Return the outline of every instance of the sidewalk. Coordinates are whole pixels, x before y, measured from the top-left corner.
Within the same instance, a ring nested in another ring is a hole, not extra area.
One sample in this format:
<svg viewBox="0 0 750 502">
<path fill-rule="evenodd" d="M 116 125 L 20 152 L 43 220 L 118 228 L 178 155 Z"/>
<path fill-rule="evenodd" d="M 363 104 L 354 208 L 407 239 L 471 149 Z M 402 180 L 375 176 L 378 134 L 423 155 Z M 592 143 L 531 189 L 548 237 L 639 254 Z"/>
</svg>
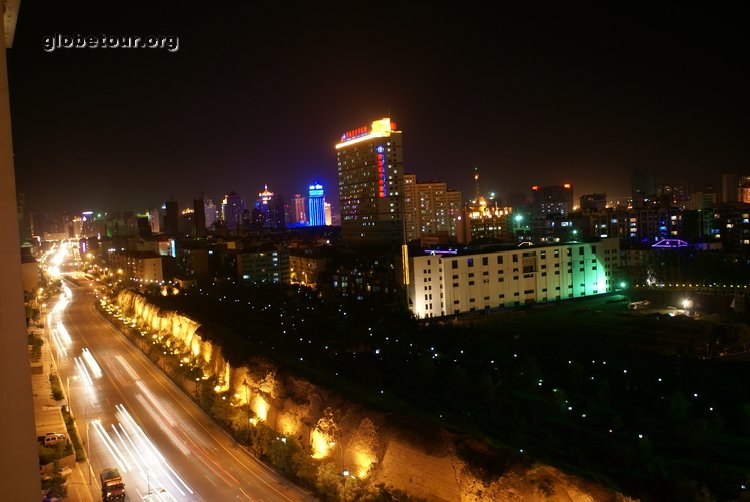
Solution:
<svg viewBox="0 0 750 502">
<path fill-rule="evenodd" d="M 60 407 L 67 403 L 67 399 L 62 401 L 55 401 L 52 395 L 52 388 L 49 380 L 50 374 L 56 374 L 57 372 L 51 350 L 49 337 L 43 336 L 44 343 L 39 361 L 31 361 L 32 389 L 36 430 L 36 436 L 42 436 L 50 432 L 61 433 L 68 435 Z M 67 480 L 68 496 L 63 500 L 87 502 L 95 502 L 94 492 L 98 492 L 98 485 L 89 487 L 87 474 L 88 462 L 76 463 L 74 454 L 61 460 L 63 474 Z M 97 480 L 92 480 L 92 485 L 96 484 Z"/>
</svg>

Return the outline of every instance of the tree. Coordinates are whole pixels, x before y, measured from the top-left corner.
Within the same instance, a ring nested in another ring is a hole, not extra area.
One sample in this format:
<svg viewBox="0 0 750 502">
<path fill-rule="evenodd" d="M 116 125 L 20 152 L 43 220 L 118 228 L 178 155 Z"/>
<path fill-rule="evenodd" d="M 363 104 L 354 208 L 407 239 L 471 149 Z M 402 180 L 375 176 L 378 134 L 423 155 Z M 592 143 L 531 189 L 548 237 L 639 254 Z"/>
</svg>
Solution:
<svg viewBox="0 0 750 502">
<path fill-rule="evenodd" d="M 48 490 L 47 495 L 52 497 L 63 498 L 67 496 L 67 487 L 64 479 L 62 475 L 62 469 L 59 461 L 55 461 L 53 465 L 53 473 Z"/>
</svg>

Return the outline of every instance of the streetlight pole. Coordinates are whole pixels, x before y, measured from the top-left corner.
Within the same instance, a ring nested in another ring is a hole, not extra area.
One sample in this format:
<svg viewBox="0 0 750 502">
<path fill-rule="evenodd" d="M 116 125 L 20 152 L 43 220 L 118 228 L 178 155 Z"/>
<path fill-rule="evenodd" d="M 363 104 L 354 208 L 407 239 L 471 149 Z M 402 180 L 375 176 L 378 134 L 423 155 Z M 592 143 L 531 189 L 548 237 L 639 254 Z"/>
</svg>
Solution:
<svg viewBox="0 0 750 502">
<path fill-rule="evenodd" d="M 90 449 L 89 432 L 89 424 L 87 416 L 87 408 L 84 404 L 84 410 L 86 433 L 86 454 L 89 468 L 88 469 L 89 487 L 92 483 L 92 477 L 91 472 L 92 468 L 91 463 Z"/>
<path fill-rule="evenodd" d="M 250 442 L 250 415 L 249 392 L 249 385 L 246 378 L 243 379 L 243 384 L 245 388 L 246 406 L 246 425 L 248 433 L 247 435 L 248 445 Z"/>
</svg>

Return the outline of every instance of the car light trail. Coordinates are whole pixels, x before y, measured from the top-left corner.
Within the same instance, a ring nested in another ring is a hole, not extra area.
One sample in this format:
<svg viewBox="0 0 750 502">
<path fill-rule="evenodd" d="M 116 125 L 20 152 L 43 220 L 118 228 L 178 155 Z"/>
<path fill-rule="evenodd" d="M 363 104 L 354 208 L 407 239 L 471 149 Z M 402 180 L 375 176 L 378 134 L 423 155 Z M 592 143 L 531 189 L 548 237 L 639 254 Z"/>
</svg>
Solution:
<svg viewBox="0 0 750 502">
<path fill-rule="evenodd" d="M 165 432 L 169 438 L 186 456 L 191 454 L 230 488 L 236 488 L 240 486 L 241 482 L 214 460 L 210 453 L 206 452 L 202 445 L 195 443 L 196 434 L 186 432 L 186 426 L 177 422 L 174 418 L 180 416 L 170 410 L 151 393 L 141 381 L 136 381 L 137 385 L 143 394 L 138 396 L 139 401 L 143 404 L 146 409 Z"/>
<path fill-rule="evenodd" d="M 83 348 L 82 351 L 83 358 L 91 370 L 95 378 L 102 378 L 102 373 L 101 369 L 99 365 L 91 354 L 88 348 Z"/>
<path fill-rule="evenodd" d="M 165 458 L 121 403 L 115 407 L 118 424 L 110 424 L 111 432 L 105 428 L 100 419 L 96 419 L 91 422 L 98 436 L 117 464 L 121 472 L 134 474 L 140 477 L 143 484 L 148 486 L 149 494 L 154 500 L 177 501 L 177 492 L 182 498 L 195 493 L 169 464 Z"/>
<path fill-rule="evenodd" d="M 168 463 L 164 457 L 124 407 L 123 405 L 117 405 L 118 412 L 117 415 L 119 420 L 121 420 L 120 426 L 123 432 L 127 436 L 134 451 L 138 452 L 137 457 L 133 455 L 132 460 L 139 466 L 142 473 L 151 473 L 155 470 L 159 471 L 164 479 L 169 481 L 182 496 L 186 496 L 186 491 L 193 495 L 193 491 Z M 166 483 L 161 483 L 163 489 L 166 489 Z M 137 459 L 141 459 L 140 463 Z"/>
<path fill-rule="evenodd" d="M 50 335 L 58 353 L 64 356 L 68 355 L 67 354 L 67 346 L 64 342 L 57 328 L 53 327 L 54 328 L 50 328 Z"/>
<path fill-rule="evenodd" d="M 61 321 L 57 321 L 56 326 L 57 329 L 63 342 L 65 343 L 66 347 L 72 344 L 72 339 L 64 325 Z"/>
<path fill-rule="evenodd" d="M 126 460 L 110 437 L 99 419 L 95 419 L 91 423 L 98 435 L 117 463 L 119 468 L 122 473 L 126 473 L 130 471 L 130 468 Z"/>
<path fill-rule="evenodd" d="M 85 365 L 80 357 L 75 357 L 74 360 L 80 376 L 86 386 L 89 393 L 93 390 L 93 381 Z"/>
</svg>

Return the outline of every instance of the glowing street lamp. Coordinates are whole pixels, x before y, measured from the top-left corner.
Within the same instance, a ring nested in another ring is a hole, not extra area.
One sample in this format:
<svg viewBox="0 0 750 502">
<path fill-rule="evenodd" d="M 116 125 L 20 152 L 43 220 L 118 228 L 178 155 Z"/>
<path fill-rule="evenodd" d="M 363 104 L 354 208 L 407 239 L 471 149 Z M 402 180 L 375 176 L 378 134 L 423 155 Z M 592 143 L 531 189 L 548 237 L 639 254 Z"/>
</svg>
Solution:
<svg viewBox="0 0 750 502">
<path fill-rule="evenodd" d="M 516 214 L 513 218 L 513 219 L 515 223 L 515 233 L 517 234 L 521 231 L 522 223 L 522 222 L 524 218 L 522 214 Z"/>
</svg>

